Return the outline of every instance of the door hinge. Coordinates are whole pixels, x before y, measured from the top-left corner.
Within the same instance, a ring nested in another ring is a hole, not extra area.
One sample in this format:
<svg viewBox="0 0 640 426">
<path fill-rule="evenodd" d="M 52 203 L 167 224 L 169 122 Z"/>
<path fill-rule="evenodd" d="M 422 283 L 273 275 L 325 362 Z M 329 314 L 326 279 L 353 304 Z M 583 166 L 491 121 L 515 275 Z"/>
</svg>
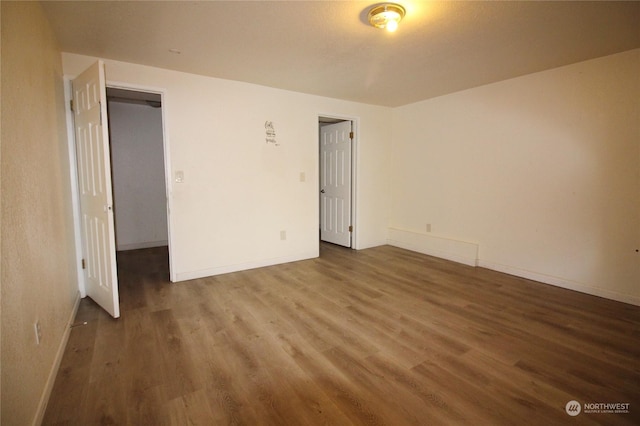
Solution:
<svg viewBox="0 0 640 426">
<path fill-rule="evenodd" d="M 74 111 L 74 102 L 72 98 L 70 101 L 70 108 L 73 113 Z"/>
<path fill-rule="evenodd" d="M 103 124 L 102 115 L 102 110 L 101 101 L 99 101 L 99 106 L 100 122 L 100 126 L 104 125 Z"/>
<path fill-rule="evenodd" d="M 349 135 L 350 139 L 353 139 L 354 137 L 354 133 L 352 130 Z"/>
<path fill-rule="evenodd" d="M 82 264 L 82 268 L 83 270 L 86 269 L 86 263 L 84 257 L 81 262 Z"/>
<path fill-rule="evenodd" d="M 348 232 L 353 232 L 353 227 L 351 224 L 348 229 L 350 231 Z"/>
</svg>

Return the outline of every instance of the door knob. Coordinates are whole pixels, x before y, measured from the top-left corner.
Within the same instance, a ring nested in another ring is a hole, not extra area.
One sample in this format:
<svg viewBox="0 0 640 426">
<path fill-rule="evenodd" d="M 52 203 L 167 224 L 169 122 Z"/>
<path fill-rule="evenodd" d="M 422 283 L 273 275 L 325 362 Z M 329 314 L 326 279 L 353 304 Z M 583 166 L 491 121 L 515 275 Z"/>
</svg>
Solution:
<svg viewBox="0 0 640 426">
<path fill-rule="evenodd" d="M 319 192 L 324 193 L 325 193 L 325 190 L 323 189 Z"/>
</svg>

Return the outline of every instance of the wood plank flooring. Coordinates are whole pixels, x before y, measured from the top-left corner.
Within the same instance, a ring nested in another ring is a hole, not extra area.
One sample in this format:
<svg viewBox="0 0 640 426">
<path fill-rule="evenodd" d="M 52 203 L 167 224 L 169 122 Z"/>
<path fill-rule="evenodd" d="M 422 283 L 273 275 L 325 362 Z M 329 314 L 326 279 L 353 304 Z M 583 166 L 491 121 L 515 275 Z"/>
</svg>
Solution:
<svg viewBox="0 0 640 426">
<path fill-rule="evenodd" d="M 388 246 L 358 251 L 322 244 L 320 258 L 173 284 L 169 283 L 166 247 L 118 253 L 122 317 L 114 321 L 89 299 L 82 300 L 44 419 L 44 425 L 397 425 L 600 424 L 623 425 L 640 424 L 640 308 L 478 268 L 469 267 Z M 571 400 L 587 403 L 629 403 L 629 413 L 583 413 L 570 418 L 564 407 Z"/>
</svg>

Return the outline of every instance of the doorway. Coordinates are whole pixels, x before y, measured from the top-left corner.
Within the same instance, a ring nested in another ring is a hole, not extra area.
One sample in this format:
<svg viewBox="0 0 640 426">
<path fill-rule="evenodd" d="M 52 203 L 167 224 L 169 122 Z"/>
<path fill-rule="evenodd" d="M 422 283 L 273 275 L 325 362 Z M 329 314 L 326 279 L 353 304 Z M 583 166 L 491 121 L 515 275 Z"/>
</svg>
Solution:
<svg viewBox="0 0 640 426">
<path fill-rule="evenodd" d="M 355 248 L 354 216 L 355 204 L 354 182 L 355 170 L 354 164 L 355 138 L 354 121 L 347 118 L 324 116 L 319 116 L 318 120 L 319 126 L 319 231 L 321 242 L 326 242 L 350 248 Z"/>
<path fill-rule="evenodd" d="M 107 96 L 109 124 L 116 246 L 120 258 L 120 252 L 154 248 L 164 248 L 165 253 L 168 246 L 169 236 L 167 210 L 167 191 L 165 171 L 165 152 L 164 145 L 162 99 L 160 94 L 107 86 Z"/>
</svg>

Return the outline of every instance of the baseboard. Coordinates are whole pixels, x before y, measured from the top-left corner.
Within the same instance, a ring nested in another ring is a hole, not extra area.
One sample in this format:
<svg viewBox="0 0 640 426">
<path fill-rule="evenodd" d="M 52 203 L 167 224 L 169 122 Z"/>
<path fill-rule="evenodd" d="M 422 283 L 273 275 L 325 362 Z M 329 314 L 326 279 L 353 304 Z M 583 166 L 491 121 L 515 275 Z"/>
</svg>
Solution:
<svg viewBox="0 0 640 426">
<path fill-rule="evenodd" d="M 388 229 L 388 244 L 394 246 L 471 266 L 477 266 L 555 286 L 624 303 L 640 306 L 640 297 L 616 292 L 587 285 L 579 282 L 513 267 L 479 259 L 479 244 L 464 242 L 427 234 L 393 228 Z"/>
<path fill-rule="evenodd" d="M 429 255 L 453 261 L 471 266 L 477 266 L 478 252 L 479 246 L 475 243 L 466 242 L 438 236 L 393 228 L 389 228 L 388 233 L 388 244 L 394 246 Z"/>
<path fill-rule="evenodd" d="M 314 251 L 314 252 L 261 260 L 213 268 L 202 270 L 182 272 L 175 274 L 175 282 L 177 282 L 206 277 L 246 270 L 286 263 L 317 258 L 319 255 L 318 251 Z"/>
<path fill-rule="evenodd" d="M 624 294 L 590 286 L 582 283 L 566 279 L 517 268 L 511 266 L 480 260 L 478 266 L 500 272 L 563 288 L 624 303 L 640 306 L 640 297 Z"/>
<path fill-rule="evenodd" d="M 65 327 L 63 335 L 55 357 L 54 362 L 46 382 L 45 387 L 38 405 L 36 416 L 33 422 L 33 426 L 38 426 L 42 423 L 47 406 L 59 368 L 69 339 L 71 328 L 77 312 L 81 300 L 80 293 L 78 292 L 72 311 Z"/>
<path fill-rule="evenodd" d="M 119 251 L 124 251 L 141 249 L 148 248 L 165 246 L 169 245 L 167 240 L 160 240 L 162 241 L 143 242 L 139 243 L 125 244 L 118 244 L 116 250 Z"/>
</svg>

